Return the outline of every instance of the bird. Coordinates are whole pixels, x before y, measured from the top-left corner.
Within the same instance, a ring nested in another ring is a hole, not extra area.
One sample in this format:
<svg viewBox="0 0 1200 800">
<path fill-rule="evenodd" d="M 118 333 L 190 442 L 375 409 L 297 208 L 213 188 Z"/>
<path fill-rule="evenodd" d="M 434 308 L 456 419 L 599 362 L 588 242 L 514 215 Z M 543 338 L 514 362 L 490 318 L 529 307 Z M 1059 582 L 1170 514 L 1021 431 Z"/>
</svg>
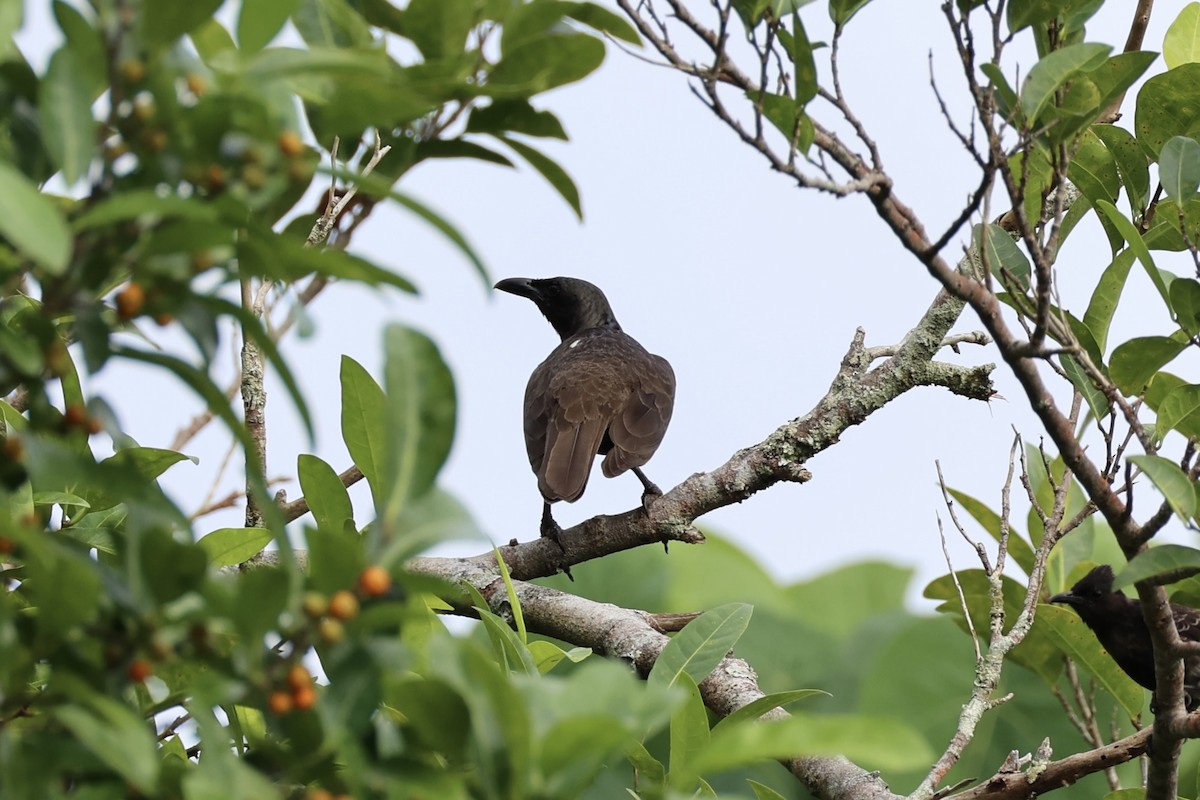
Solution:
<svg viewBox="0 0 1200 800">
<path fill-rule="evenodd" d="M 642 504 L 646 511 L 662 492 L 641 470 L 661 444 L 673 412 L 676 379 L 670 363 L 662 357 L 652 354 L 621 328 L 604 293 L 592 283 L 571 277 L 535 278 L 508 278 L 495 283 L 495 289 L 532 300 L 562 340 L 534 370 L 527 384 L 523 406 L 523 425 L 527 456 L 544 502 L 539 534 L 554 540 L 565 553 L 560 537 L 561 529 L 551 515 L 551 504 L 559 501 L 574 502 L 585 492 L 595 455 L 603 455 L 602 473 L 610 479 L 631 470 L 643 485 Z"/>
<path fill-rule="evenodd" d="M 1073 608 L 1118 665 L 1132 680 L 1154 693 L 1156 685 L 1152 640 L 1142 612 L 1141 602 L 1113 589 L 1114 575 L 1111 566 L 1101 565 L 1092 569 L 1067 592 L 1053 595 L 1049 602 L 1064 604 Z M 1184 642 L 1200 642 L 1200 611 L 1171 602 L 1171 610 L 1179 636 Z M 1190 712 L 1200 705 L 1200 656 L 1190 656 L 1184 659 L 1185 672 L 1184 685 L 1186 707 Z"/>
</svg>

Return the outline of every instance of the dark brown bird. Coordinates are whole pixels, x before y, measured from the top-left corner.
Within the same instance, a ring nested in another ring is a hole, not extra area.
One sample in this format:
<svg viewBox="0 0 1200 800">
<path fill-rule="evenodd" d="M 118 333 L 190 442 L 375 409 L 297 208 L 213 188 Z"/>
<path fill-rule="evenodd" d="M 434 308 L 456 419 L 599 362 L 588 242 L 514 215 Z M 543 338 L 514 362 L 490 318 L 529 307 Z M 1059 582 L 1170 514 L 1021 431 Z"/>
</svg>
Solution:
<svg viewBox="0 0 1200 800">
<path fill-rule="evenodd" d="M 551 504 L 560 500 L 575 502 L 585 491 L 594 457 L 603 454 L 602 471 L 609 479 L 631 470 L 643 484 L 642 503 L 646 509 L 661 492 L 640 470 L 661 444 L 672 414 L 676 379 L 668 361 L 647 351 L 620 327 L 603 292 L 593 284 L 579 279 L 558 277 L 543 279 L 511 278 L 500 281 L 494 288 L 532 300 L 561 337 L 561 344 L 532 372 L 524 400 L 524 432 L 528 458 L 544 500 L 540 534 L 558 541 L 561 530 L 551 515 Z"/>
<path fill-rule="evenodd" d="M 1103 565 L 1094 568 L 1067 592 L 1052 596 L 1049 602 L 1066 604 L 1072 607 L 1123 671 L 1137 683 L 1153 692 L 1156 685 L 1152 641 L 1144 619 L 1140 601 L 1113 589 L 1114 575 L 1111 566 Z M 1171 608 L 1178 634 L 1183 641 L 1200 642 L 1200 611 L 1173 603 Z M 1185 658 L 1185 702 L 1189 711 L 1200 705 L 1200 656 Z"/>
</svg>

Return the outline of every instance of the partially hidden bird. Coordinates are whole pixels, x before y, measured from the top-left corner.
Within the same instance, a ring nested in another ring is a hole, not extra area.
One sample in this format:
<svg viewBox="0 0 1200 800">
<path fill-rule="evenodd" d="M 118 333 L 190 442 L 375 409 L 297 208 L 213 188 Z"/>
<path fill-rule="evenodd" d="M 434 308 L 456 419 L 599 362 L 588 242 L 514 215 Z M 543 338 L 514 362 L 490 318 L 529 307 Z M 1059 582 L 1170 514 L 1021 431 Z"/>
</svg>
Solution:
<svg viewBox="0 0 1200 800">
<path fill-rule="evenodd" d="M 602 472 L 609 479 L 631 470 L 643 484 L 642 505 L 647 509 L 662 492 L 640 470 L 660 446 L 672 415 L 676 383 L 673 369 L 665 359 L 652 353 L 623 331 L 601 289 L 586 281 L 565 276 L 544 279 L 510 278 L 497 282 L 495 289 L 531 299 L 561 337 L 561 343 L 534 370 L 527 385 L 523 407 L 524 435 L 528 458 L 544 502 L 540 533 L 561 545 L 561 529 L 551 515 L 551 504 L 561 500 L 574 503 L 585 491 L 595 455 L 603 455 Z"/>
<path fill-rule="evenodd" d="M 1114 573 L 1109 565 L 1101 565 L 1092 569 L 1067 592 L 1053 595 L 1049 602 L 1064 604 L 1073 608 L 1118 665 L 1132 680 L 1154 693 L 1156 687 L 1153 647 L 1150 633 L 1143 616 L 1141 602 L 1113 589 Z M 1171 610 L 1179 636 L 1184 642 L 1200 642 L 1200 611 L 1171 602 Z M 1184 659 L 1185 675 L 1184 680 L 1185 704 L 1190 712 L 1200 705 L 1200 656 L 1191 656 Z"/>
</svg>

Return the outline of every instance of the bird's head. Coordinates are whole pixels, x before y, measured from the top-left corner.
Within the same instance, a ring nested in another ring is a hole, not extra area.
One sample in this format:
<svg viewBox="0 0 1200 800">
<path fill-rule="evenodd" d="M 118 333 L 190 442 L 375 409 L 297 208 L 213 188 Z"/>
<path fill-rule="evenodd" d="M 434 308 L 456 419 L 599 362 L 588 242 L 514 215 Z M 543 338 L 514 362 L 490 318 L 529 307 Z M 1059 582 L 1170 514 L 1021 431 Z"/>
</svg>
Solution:
<svg viewBox="0 0 1200 800">
<path fill-rule="evenodd" d="M 556 277 L 543 279 L 511 278 L 502 280 L 495 285 L 495 289 L 531 299 L 564 340 L 586 329 L 602 327 L 620 328 L 605 296 L 598 287 L 584 280 L 566 277 Z"/>
<path fill-rule="evenodd" d="M 1123 606 L 1131 601 L 1122 594 L 1113 590 L 1114 576 L 1112 568 L 1107 565 L 1101 565 L 1094 568 L 1074 585 L 1069 592 L 1057 594 L 1050 598 L 1050 602 L 1070 605 L 1081 617 L 1086 622 L 1095 615 L 1100 614 L 1114 606 Z"/>
</svg>

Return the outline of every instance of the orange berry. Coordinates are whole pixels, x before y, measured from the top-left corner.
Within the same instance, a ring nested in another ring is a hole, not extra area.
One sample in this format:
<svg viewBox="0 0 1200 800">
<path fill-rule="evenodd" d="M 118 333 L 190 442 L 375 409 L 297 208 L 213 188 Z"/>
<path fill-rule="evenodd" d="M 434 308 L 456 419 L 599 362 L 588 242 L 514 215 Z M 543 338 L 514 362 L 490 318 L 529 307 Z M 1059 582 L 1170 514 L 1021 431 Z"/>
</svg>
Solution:
<svg viewBox="0 0 1200 800">
<path fill-rule="evenodd" d="M 144 659 L 139 658 L 132 661 L 127 670 L 127 674 L 130 680 L 136 682 L 143 682 L 153 674 L 152 666 Z"/>
<path fill-rule="evenodd" d="M 86 427 L 89 417 L 86 409 L 83 405 L 76 403 L 72 403 L 67 406 L 63 415 L 63 421 L 66 426 L 76 428 L 82 428 Z"/>
<path fill-rule="evenodd" d="M 353 618 L 359 613 L 359 601 L 352 592 L 341 590 L 332 595 L 329 602 L 329 615 L 338 620 L 345 621 Z"/>
<path fill-rule="evenodd" d="M 88 435 L 97 435 L 103 431 L 103 426 L 100 420 L 94 417 L 89 416 L 87 421 L 86 428 Z"/>
<path fill-rule="evenodd" d="M 8 555 L 13 553 L 16 548 L 16 543 L 11 539 L 5 536 L 0 535 L 0 555 Z"/>
<path fill-rule="evenodd" d="M 377 565 L 372 565 L 363 570 L 358 579 L 358 589 L 361 594 L 367 597 L 381 597 L 390 591 L 392 583 L 390 574 L 384 569 Z"/>
<path fill-rule="evenodd" d="M 293 706 L 293 699 L 290 693 L 282 691 L 276 691 L 269 694 L 267 703 L 269 711 L 276 716 L 281 716 L 286 714 L 292 710 Z"/>
<path fill-rule="evenodd" d="M 161 326 L 165 326 L 174 321 L 173 315 L 168 312 L 160 312 L 154 316 L 154 321 Z"/>
<path fill-rule="evenodd" d="M 316 695 L 315 690 L 310 686 L 296 690 L 292 694 L 292 700 L 295 708 L 302 711 L 311 709 L 316 704 Z"/>
<path fill-rule="evenodd" d="M 306 687 L 310 687 L 312 683 L 312 678 L 306 668 L 299 664 L 295 664 L 289 670 L 286 677 L 286 681 L 289 687 L 296 691 Z"/>
<path fill-rule="evenodd" d="M 282 132 L 279 136 L 277 142 L 280 152 L 285 156 L 289 158 L 293 158 L 301 154 L 303 150 L 303 143 L 298 133 L 290 130 Z"/>
<path fill-rule="evenodd" d="M 306 795 L 306 800 L 336 800 L 334 795 L 327 789 L 317 787 L 315 788 L 309 789 Z"/>
<path fill-rule="evenodd" d="M 118 315 L 123 320 L 129 320 L 138 315 L 145 306 L 146 296 L 144 288 L 136 282 L 131 282 L 116 295 L 115 299 Z"/>
<path fill-rule="evenodd" d="M 225 187 L 227 178 L 224 168 L 219 165 L 214 163 L 207 168 L 204 181 L 206 189 L 214 192 L 219 191 Z"/>
<path fill-rule="evenodd" d="M 0 455 L 11 461 L 20 461 L 23 456 L 23 448 L 19 440 L 10 435 L 0 440 Z"/>
</svg>

